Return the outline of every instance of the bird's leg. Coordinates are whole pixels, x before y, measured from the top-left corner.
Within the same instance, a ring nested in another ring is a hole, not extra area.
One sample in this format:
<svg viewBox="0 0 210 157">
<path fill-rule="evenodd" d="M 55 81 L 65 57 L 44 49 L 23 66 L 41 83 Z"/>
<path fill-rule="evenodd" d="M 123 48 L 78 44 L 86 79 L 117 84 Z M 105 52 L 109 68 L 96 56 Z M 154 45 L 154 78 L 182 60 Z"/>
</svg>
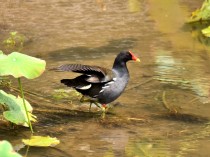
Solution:
<svg viewBox="0 0 210 157">
<path fill-rule="evenodd" d="M 90 100 L 89 99 L 90 104 L 89 109 L 90 112 L 92 105 L 93 102 L 97 107 L 101 108 L 97 103 L 96 101 Z"/>
<path fill-rule="evenodd" d="M 91 102 L 92 104 L 92 100 L 88 98 L 83 95 L 80 100 L 81 103 L 87 102 Z"/>
<path fill-rule="evenodd" d="M 102 104 L 102 107 L 101 108 L 103 113 L 105 113 L 107 108 L 107 105 L 106 104 Z"/>
<path fill-rule="evenodd" d="M 82 103 L 85 101 L 84 97 L 85 97 L 83 94 L 80 100 L 81 104 Z"/>
<path fill-rule="evenodd" d="M 85 99 L 85 96 L 83 95 L 80 100 L 81 103 L 88 102 L 90 102 L 89 111 L 91 110 L 92 104 L 93 103 L 95 103 L 89 99 Z"/>
<path fill-rule="evenodd" d="M 92 104 L 93 102 L 90 101 L 89 112 L 91 110 Z"/>
<path fill-rule="evenodd" d="M 83 95 L 80 100 L 81 103 L 86 102 L 90 102 L 89 111 L 91 110 L 92 104 L 93 103 L 99 108 L 100 108 L 103 114 L 105 114 L 105 113 L 107 109 L 108 108 L 106 104 L 102 104 L 101 107 L 96 101 L 89 99 L 85 99 L 85 96 Z"/>
<path fill-rule="evenodd" d="M 107 105 L 106 104 L 102 104 L 102 107 L 107 108 Z"/>
<path fill-rule="evenodd" d="M 106 108 L 107 108 L 106 104 L 102 104 L 101 107 L 102 115 L 101 113 L 101 118 L 104 119 L 105 119 L 106 113 Z"/>
<path fill-rule="evenodd" d="M 103 105 L 101 106 L 96 101 L 92 101 L 92 103 L 94 103 L 98 108 L 100 108 L 102 111 L 104 107 L 103 107 Z M 105 106 L 107 106 L 105 105 Z M 106 108 L 106 107 L 105 108 Z"/>
<path fill-rule="evenodd" d="M 94 101 L 93 103 L 98 107 L 101 108 L 98 104 L 98 103 Z"/>
</svg>

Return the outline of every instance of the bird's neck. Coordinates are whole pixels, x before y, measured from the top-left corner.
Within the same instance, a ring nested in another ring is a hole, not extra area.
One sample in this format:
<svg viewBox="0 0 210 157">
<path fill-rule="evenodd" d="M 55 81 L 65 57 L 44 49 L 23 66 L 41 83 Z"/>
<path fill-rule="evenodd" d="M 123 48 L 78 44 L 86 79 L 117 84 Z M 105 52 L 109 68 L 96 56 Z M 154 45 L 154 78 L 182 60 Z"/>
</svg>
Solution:
<svg viewBox="0 0 210 157">
<path fill-rule="evenodd" d="M 128 74 L 128 70 L 127 67 L 126 62 L 119 61 L 116 59 L 113 65 L 113 68 L 112 69 L 119 74 L 122 75 Z"/>
</svg>

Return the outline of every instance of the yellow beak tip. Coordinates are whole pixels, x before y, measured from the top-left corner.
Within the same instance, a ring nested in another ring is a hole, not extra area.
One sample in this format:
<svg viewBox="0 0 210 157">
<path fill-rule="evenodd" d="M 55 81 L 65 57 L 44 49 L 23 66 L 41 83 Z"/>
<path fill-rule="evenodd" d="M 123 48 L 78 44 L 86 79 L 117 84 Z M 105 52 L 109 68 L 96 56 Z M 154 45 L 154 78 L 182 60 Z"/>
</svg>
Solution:
<svg viewBox="0 0 210 157">
<path fill-rule="evenodd" d="M 138 58 L 135 60 L 138 62 L 140 62 L 140 59 Z"/>
</svg>

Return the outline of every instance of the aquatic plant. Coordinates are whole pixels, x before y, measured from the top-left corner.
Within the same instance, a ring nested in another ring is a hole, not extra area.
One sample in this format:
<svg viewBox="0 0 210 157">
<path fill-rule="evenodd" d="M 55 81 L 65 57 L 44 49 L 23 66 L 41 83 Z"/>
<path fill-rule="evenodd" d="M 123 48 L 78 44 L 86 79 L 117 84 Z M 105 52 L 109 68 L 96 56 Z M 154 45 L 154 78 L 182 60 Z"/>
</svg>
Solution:
<svg viewBox="0 0 210 157">
<path fill-rule="evenodd" d="M 22 117 L 20 121 L 18 121 L 17 116 L 11 116 L 14 115 L 18 111 L 18 112 L 22 111 L 20 106 L 16 105 L 19 104 L 20 103 L 20 99 L 22 99 L 22 101 L 27 119 L 26 123 L 27 123 L 30 128 L 30 129 L 33 134 L 33 129 L 31 124 L 31 120 L 35 121 L 33 117 L 30 113 L 29 115 L 30 111 L 26 108 L 30 106 L 28 102 L 25 100 L 24 95 L 22 84 L 20 78 L 23 76 L 29 79 L 33 79 L 40 76 L 44 71 L 45 70 L 46 62 L 43 60 L 33 57 L 17 52 L 13 52 L 12 54 L 6 55 L 2 53 L 0 55 L 0 76 L 6 76 L 11 75 L 18 79 L 19 89 L 20 87 L 20 93 L 22 98 L 19 98 L 15 99 L 14 96 L 8 95 L 5 93 L 1 91 L 1 94 L 0 99 L 1 99 L 0 103 L 2 103 L 5 105 L 7 105 L 10 111 L 5 113 L 4 116 L 6 115 L 8 116 L 4 117 L 11 121 L 13 118 L 12 122 L 24 124 L 24 127 L 28 125 L 22 122 L 24 116 Z M 14 106 L 16 106 L 15 109 L 14 111 Z M 13 113 L 15 113 L 14 114 L 10 114 Z"/>
<path fill-rule="evenodd" d="M 45 137 L 41 136 L 33 136 L 29 139 L 23 139 L 22 142 L 26 145 L 32 146 L 45 147 L 50 147 L 48 146 L 52 147 L 60 143 L 60 142 L 57 138 L 53 138 L 48 136 Z"/>
<path fill-rule="evenodd" d="M 22 125 L 28 127 L 28 121 L 24 106 L 22 98 L 18 97 L 20 96 L 17 97 L 11 94 L 8 94 L 2 90 L 0 90 L 0 104 L 3 104 L 5 109 L 7 110 L 3 112 L 3 115 L 5 119 L 17 125 Z M 29 120 L 35 122 L 37 117 L 32 114 L 32 107 L 29 103 L 29 102 L 25 100 L 25 103 L 29 117 Z"/>
<path fill-rule="evenodd" d="M 209 22 L 210 18 L 210 2 L 209 0 L 205 0 L 202 5 L 201 8 L 198 9 L 193 12 L 192 12 L 191 16 L 188 20 L 188 23 L 201 22 L 201 21 L 205 22 L 203 21 Z M 201 30 L 202 34 L 207 37 L 210 37 L 210 26 L 207 27 Z"/>
<path fill-rule="evenodd" d="M 0 142 L 0 153 L 1 157 L 22 157 L 22 156 L 14 151 L 11 144 L 7 141 L 5 140 L 1 141 Z"/>
<path fill-rule="evenodd" d="M 12 51 L 21 51 L 23 47 L 25 40 L 25 36 L 21 34 L 16 31 L 11 32 L 9 33 L 9 37 L 3 41 L 3 43 L 7 51 L 11 52 Z"/>
<path fill-rule="evenodd" d="M 33 135 L 33 130 L 32 126 L 31 121 L 36 121 L 36 116 L 31 113 L 33 109 L 29 102 L 25 100 L 24 93 L 21 81 L 21 77 L 24 77 L 28 79 L 33 79 L 38 77 L 45 71 L 46 63 L 45 61 L 28 55 L 17 52 L 13 52 L 6 56 L 0 49 L 0 87 L 5 85 L 5 78 L 11 75 L 16 78 L 17 78 L 21 97 L 12 95 L 13 94 L 8 94 L 4 91 L 0 89 L 0 105 L 3 105 L 3 115 L 5 119 L 17 125 L 22 125 L 30 128 L 32 135 Z M 22 140 L 25 145 L 43 147 L 54 146 L 60 143 L 58 139 L 47 136 L 48 137 L 41 136 L 31 136 L 30 139 L 24 139 Z M 11 32 L 8 39 L 4 40 L 4 44 L 6 45 L 6 49 L 21 50 L 23 47 L 24 40 L 24 36 L 16 32 Z M 7 152 L 12 150 L 12 146 L 5 140 L 3 147 L 5 149 L 1 152 L 1 141 L 0 144 L 0 155 L 5 154 L 4 157 L 21 157 L 20 154 Z M 11 153 L 8 156 L 4 153 Z M 8 80 L 6 80 L 6 84 L 8 84 Z M 9 80 L 9 87 L 11 82 Z M 27 151 L 28 153 L 28 148 Z"/>
<path fill-rule="evenodd" d="M 201 8 L 198 9 L 193 12 L 192 12 L 191 16 L 188 20 L 188 22 L 194 22 L 203 21 L 210 20 L 210 2 L 209 0 L 205 0 L 202 5 Z"/>
</svg>

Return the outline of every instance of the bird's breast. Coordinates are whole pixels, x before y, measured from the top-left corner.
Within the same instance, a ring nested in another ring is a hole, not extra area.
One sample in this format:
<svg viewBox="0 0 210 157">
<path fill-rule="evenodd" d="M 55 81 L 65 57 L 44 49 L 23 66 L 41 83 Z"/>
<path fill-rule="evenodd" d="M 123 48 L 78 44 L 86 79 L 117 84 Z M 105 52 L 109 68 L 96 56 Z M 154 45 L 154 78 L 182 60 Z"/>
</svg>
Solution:
<svg viewBox="0 0 210 157">
<path fill-rule="evenodd" d="M 114 81 L 109 82 L 102 87 L 102 89 L 99 94 L 98 97 L 100 103 L 104 103 L 106 104 L 111 102 L 118 98 L 122 93 L 124 90 L 127 84 L 129 79 L 129 75 L 126 75 L 122 77 L 117 77 L 112 80 Z"/>
</svg>

